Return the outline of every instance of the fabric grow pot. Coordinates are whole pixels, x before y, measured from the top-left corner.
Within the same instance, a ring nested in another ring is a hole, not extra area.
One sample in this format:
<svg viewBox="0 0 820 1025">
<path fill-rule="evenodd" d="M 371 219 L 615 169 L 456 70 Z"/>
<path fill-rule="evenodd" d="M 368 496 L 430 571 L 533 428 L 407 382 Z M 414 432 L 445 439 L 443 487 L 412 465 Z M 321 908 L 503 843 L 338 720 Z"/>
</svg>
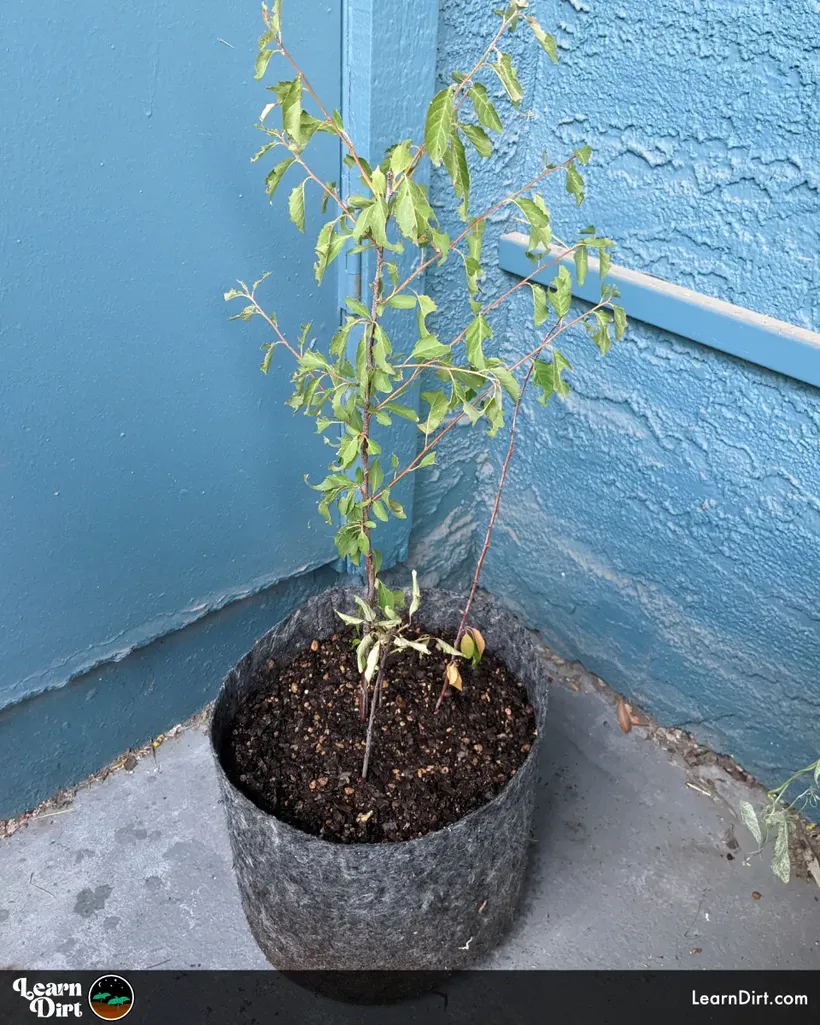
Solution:
<svg viewBox="0 0 820 1025">
<path fill-rule="evenodd" d="M 535 712 L 538 733 L 526 759 L 505 788 L 492 801 L 453 824 L 418 839 L 393 843 L 369 844 L 336 844 L 297 830 L 256 805 L 229 776 L 226 754 L 230 726 L 240 699 L 252 689 L 257 670 L 271 658 L 281 662 L 308 646 L 313 639 L 326 639 L 340 628 L 336 610 L 354 614 L 353 589 L 331 589 L 308 601 L 264 636 L 227 676 L 215 704 L 210 733 L 244 911 L 254 937 L 271 964 L 282 972 L 451 971 L 469 966 L 493 949 L 512 922 L 520 893 L 530 844 L 538 756 L 543 737 L 547 700 L 547 668 L 530 632 L 486 595 L 477 595 L 469 621 L 483 633 L 487 644 L 524 685 Z M 416 618 L 425 629 L 436 634 L 457 630 L 464 599 L 462 595 L 428 589 Z"/>
</svg>

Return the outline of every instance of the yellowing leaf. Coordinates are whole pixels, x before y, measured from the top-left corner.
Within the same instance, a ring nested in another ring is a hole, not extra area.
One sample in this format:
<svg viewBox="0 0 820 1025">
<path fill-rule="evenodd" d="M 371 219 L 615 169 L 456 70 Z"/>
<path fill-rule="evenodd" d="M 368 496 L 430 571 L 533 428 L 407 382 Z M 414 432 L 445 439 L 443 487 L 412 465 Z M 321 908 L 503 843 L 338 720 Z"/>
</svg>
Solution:
<svg viewBox="0 0 820 1025">
<path fill-rule="evenodd" d="M 447 665 L 446 674 L 446 680 L 449 685 L 457 690 L 461 691 L 463 687 L 463 682 L 457 666 L 453 663 Z"/>
<path fill-rule="evenodd" d="M 619 696 L 617 706 L 617 720 L 620 727 L 624 733 L 630 732 L 632 728 L 632 723 L 630 714 L 627 708 L 624 698 Z"/>
<path fill-rule="evenodd" d="M 469 633 L 471 634 L 477 649 L 480 655 L 484 654 L 486 646 L 485 640 L 480 632 L 477 628 L 469 627 Z"/>
<path fill-rule="evenodd" d="M 463 655 L 467 658 L 472 658 L 475 652 L 475 643 L 469 632 L 466 632 L 460 642 L 460 649 Z"/>
</svg>

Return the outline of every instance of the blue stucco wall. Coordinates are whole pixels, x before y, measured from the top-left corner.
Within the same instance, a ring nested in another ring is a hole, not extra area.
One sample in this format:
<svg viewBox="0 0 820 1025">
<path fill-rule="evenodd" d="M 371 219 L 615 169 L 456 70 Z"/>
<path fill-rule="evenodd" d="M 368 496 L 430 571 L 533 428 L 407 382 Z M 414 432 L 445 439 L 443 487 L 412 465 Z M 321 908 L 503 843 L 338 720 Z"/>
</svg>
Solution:
<svg viewBox="0 0 820 1025">
<path fill-rule="evenodd" d="M 483 584 L 524 616 L 561 655 L 580 661 L 670 725 L 681 725 L 770 782 L 818 756 L 820 706 L 820 391 L 645 325 L 632 324 L 626 341 L 603 360 L 581 332 L 565 336 L 561 347 L 575 367 L 569 401 L 525 405 L 520 438 Z M 563 61 L 554 69 L 528 46 L 521 68 L 530 116 L 522 116 L 476 186 L 475 210 L 537 168 L 543 148 L 557 159 L 585 141 L 595 149 L 588 171 L 589 201 L 576 212 L 559 184 L 546 191 L 561 238 L 590 222 L 619 242 L 616 262 L 804 327 L 819 328 L 820 106 L 817 101 L 819 14 L 818 5 L 664 1 L 656 3 L 542 0 L 534 6 L 545 27 L 555 28 Z M 439 470 L 418 479 L 411 555 L 432 579 L 464 580 L 472 566 L 486 520 L 488 495 L 474 496 L 475 484 L 494 485 L 506 444 L 460 428 L 447 449 L 455 460 L 452 478 Z M 438 60 L 442 79 L 478 50 L 493 21 L 479 0 L 445 0 L 441 10 Z M 527 299 L 496 320 L 504 350 L 523 352 L 534 344 Z M 462 285 L 459 268 L 448 264 L 433 281 L 433 294 L 446 310 L 442 334 L 466 324 L 464 307 L 448 299 Z M 508 219 L 493 224 L 487 246 L 516 224 Z M 495 268 L 488 277 L 488 293 L 511 280 Z M 450 185 L 439 177 L 435 185 L 442 200 Z"/>
</svg>

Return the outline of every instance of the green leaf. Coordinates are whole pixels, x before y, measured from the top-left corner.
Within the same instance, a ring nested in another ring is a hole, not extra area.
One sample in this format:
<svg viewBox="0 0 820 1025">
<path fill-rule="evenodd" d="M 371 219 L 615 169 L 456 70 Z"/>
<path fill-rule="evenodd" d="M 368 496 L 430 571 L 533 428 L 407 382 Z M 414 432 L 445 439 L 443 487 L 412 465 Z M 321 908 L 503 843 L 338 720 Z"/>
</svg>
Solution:
<svg viewBox="0 0 820 1025">
<path fill-rule="evenodd" d="M 383 198 L 386 193 L 386 178 L 380 167 L 376 167 L 371 174 L 371 186 L 374 197 L 379 198 Z"/>
<path fill-rule="evenodd" d="M 296 145 L 300 146 L 302 141 L 301 130 L 302 102 L 302 79 L 298 76 L 288 84 L 288 88 L 281 94 L 280 101 L 282 106 L 283 124 L 284 129 Z"/>
<path fill-rule="evenodd" d="M 553 350 L 551 363 L 537 359 L 534 366 L 533 379 L 536 387 L 541 389 L 542 393 L 538 398 L 539 403 L 545 405 L 550 396 L 555 393 L 564 399 L 570 390 L 570 386 L 561 376 L 562 371 L 566 370 L 571 371 L 572 367 L 568 360 L 557 350 Z"/>
<path fill-rule="evenodd" d="M 458 125 L 464 135 L 483 158 L 489 158 L 492 154 L 493 146 L 491 140 L 482 127 L 475 125 L 466 123 L 462 123 Z"/>
<path fill-rule="evenodd" d="M 579 285 L 583 285 L 586 277 L 588 266 L 588 253 L 585 244 L 579 244 L 575 250 L 574 257 L 577 280 Z"/>
<path fill-rule="evenodd" d="M 534 325 L 538 327 L 545 323 L 548 318 L 548 305 L 547 294 L 543 288 L 537 284 L 531 283 L 530 286 L 532 290 L 533 298 L 533 307 Z"/>
<path fill-rule="evenodd" d="M 445 167 L 451 179 L 456 197 L 462 199 L 458 212 L 462 219 L 466 221 L 469 197 L 470 183 L 470 172 L 465 150 L 460 138 L 457 134 L 452 136 L 451 143 L 443 157 Z"/>
<path fill-rule="evenodd" d="M 596 310 L 594 313 L 595 325 L 588 321 L 585 322 L 585 327 L 594 342 L 599 349 L 602 355 L 606 355 L 611 347 L 611 343 L 609 327 L 612 322 L 612 316 L 607 312 L 603 310 Z"/>
<path fill-rule="evenodd" d="M 418 340 L 411 354 L 411 358 L 425 362 L 437 359 L 442 356 L 449 355 L 451 351 L 449 346 L 439 342 L 435 335 L 427 335 Z"/>
<path fill-rule="evenodd" d="M 566 191 L 575 197 L 577 206 L 580 206 L 584 199 L 584 181 L 574 162 L 569 164 L 566 170 Z"/>
<path fill-rule="evenodd" d="M 424 468 L 435 464 L 436 460 L 436 451 L 431 451 L 424 456 L 420 461 L 417 468 Z"/>
<path fill-rule="evenodd" d="M 553 63 L 558 63 L 558 52 L 555 37 L 544 31 L 535 17 L 529 16 L 526 19 L 536 38 Z"/>
<path fill-rule="evenodd" d="M 470 89 L 468 94 L 470 98 L 477 118 L 481 125 L 490 130 L 499 133 L 503 131 L 503 126 L 495 107 L 490 99 L 485 86 L 480 83 L 475 83 Z"/>
<path fill-rule="evenodd" d="M 254 79 L 258 81 L 262 79 L 265 73 L 270 60 L 273 54 L 273 50 L 266 48 L 260 50 L 255 62 L 254 75 Z"/>
<path fill-rule="evenodd" d="M 539 244 L 549 247 L 551 240 L 550 217 L 548 210 L 537 202 L 531 199 L 521 197 L 514 200 L 514 204 L 521 210 L 527 220 L 531 230 L 529 248 L 533 249 Z"/>
<path fill-rule="evenodd" d="M 428 416 L 425 422 L 420 424 L 420 428 L 426 436 L 438 427 L 442 421 L 446 413 L 448 405 L 448 401 L 447 397 L 443 391 L 436 391 L 434 392 L 425 392 L 421 393 L 421 399 L 428 404 L 430 408 Z"/>
<path fill-rule="evenodd" d="M 265 350 L 265 355 L 261 364 L 260 363 L 260 368 L 264 374 L 268 374 L 275 347 L 275 343 L 267 343 L 261 347 Z"/>
<path fill-rule="evenodd" d="M 355 462 L 359 455 L 360 445 L 360 436 L 347 436 L 339 447 L 338 456 L 341 467 L 347 469 Z"/>
<path fill-rule="evenodd" d="M 359 300 L 353 297 L 346 297 L 345 302 L 346 305 L 351 312 L 359 316 L 369 319 L 370 317 L 370 312 L 366 306 Z"/>
<path fill-rule="evenodd" d="M 393 308 L 400 309 L 412 309 L 416 307 L 416 297 L 405 293 L 401 293 L 391 297 L 387 301 L 387 305 Z"/>
<path fill-rule="evenodd" d="M 487 365 L 482 346 L 484 341 L 493 338 L 493 332 L 485 317 L 479 315 L 470 325 L 466 333 L 466 352 L 469 363 L 476 370 L 484 369 Z"/>
<path fill-rule="evenodd" d="M 402 140 L 393 150 L 390 156 L 390 169 L 395 177 L 407 170 L 412 162 L 411 140 Z"/>
<path fill-rule="evenodd" d="M 343 325 L 340 326 L 333 336 L 329 348 L 330 355 L 338 357 L 343 355 L 346 350 L 349 335 L 352 328 L 358 321 L 352 317 L 348 317 Z"/>
<path fill-rule="evenodd" d="M 252 157 L 250 162 L 253 163 L 257 162 L 263 155 L 273 148 L 282 145 L 277 141 L 272 141 L 261 147 Z"/>
<path fill-rule="evenodd" d="M 742 800 L 739 805 L 741 817 L 743 822 L 756 841 L 758 846 L 762 846 L 763 840 L 762 832 L 755 809 L 748 801 Z"/>
<path fill-rule="evenodd" d="M 566 267 L 561 265 L 552 283 L 552 287 L 548 293 L 548 299 L 556 314 L 560 318 L 565 317 L 570 310 L 572 297 L 571 289 L 572 285 L 572 278 Z"/>
<path fill-rule="evenodd" d="M 612 315 L 615 320 L 615 340 L 619 342 L 626 332 L 626 315 L 623 310 L 623 306 L 618 306 L 613 303 L 612 308 Z"/>
<path fill-rule="evenodd" d="M 334 222 L 329 222 L 324 225 L 319 234 L 316 247 L 317 261 L 314 267 L 317 284 L 321 284 L 326 271 L 345 246 L 347 239 L 345 235 L 334 233 Z"/>
<path fill-rule="evenodd" d="M 404 179 L 401 183 L 395 197 L 393 211 L 399 229 L 405 237 L 414 242 L 418 237 L 417 224 L 417 209 L 414 200 L 414 194 L 409 179 Z"/>
<path fill-rule="evenodd" d="M 519 400 L 521 393 L 520 386 L 511 371 L 504 367 L 496 367 L 493 372 L 500 383 L 509 396 L 516 402 Z"/>
<path fill-rule="evenodd" d="M 511 54 L 499 52 L 495 63 L 490 64 L 491 69 L 496 73 L 510 100 L 515 107 L 519 106 L 524 94 L 512 61 Z"/>
<path fill-rule="evenodd" d="M 294 162 L 294 157 L 288 157 L 283 160 L 274 167 L 265 178 L 265 190 L 268 196 L 271 200 L 284 175 L 288 169 Z"/>
<path fill-rule="evenodd" d="M 599 275 L 601 280 L 605 279 L 611 268 L 611 256 L 607 249 L 603 248 L 599 250 Z"/>
<path fill-rule="evenodd" d="M 390 403 L 386 403 L 384 408 L 397 415 L 405 419 L 418 424 L 419 419 L 418 415 L 414 409 L 391 401 Z"/>
<path fill-rule="evenodd" d="M 302 183 L 294 188 L 290 194 L 289 199 L 289 212 L 290 218 L 300 232 L 305 232 L 305 187 L 307 180 L 306 178 Z"/>
<path fill-rule="evenodd" d="M 452 134 L 454 116 L 453 109 L 453 90 L 449 87 L 436 94 L 429 106 L 426 119 L 424 138 L 428 155 L 434 166 L 439 166 L 448 147 Z"/>
<path fill-rule="evenodd" d="M 590 146 L 585 144 L 578 149 L 575 153 L 575 155 L 580 162 L 585 166 L 588 162 L 592 155 L 592 150 Z"/>
</svg>

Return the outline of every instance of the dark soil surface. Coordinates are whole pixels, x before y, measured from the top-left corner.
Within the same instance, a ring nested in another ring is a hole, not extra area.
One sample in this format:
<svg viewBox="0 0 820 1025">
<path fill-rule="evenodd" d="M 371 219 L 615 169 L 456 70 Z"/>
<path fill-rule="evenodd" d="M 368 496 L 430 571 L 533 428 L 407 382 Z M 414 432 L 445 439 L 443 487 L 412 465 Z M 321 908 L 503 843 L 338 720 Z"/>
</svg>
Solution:
<svg viewBox="0 0 820 1025">
<path fill-rule="evenodd" d="M 254 695 L 239 709 L 231 729 L 224 765 L 230 776 L 255 803 L 300 830 L 339 843 L 380 843 L 413 839 L 451 824 L 493 799 L 524 763 L 536 734 L 535 716 L 524 689 L 489 649 L 475 669 L 460 659 L 463 692 L 450 691 L 436 716 L 433 710 L 442 685 L 448 656 L 438 652 L 422 657 L 411 649 L 393 654 L 387 664 L 382 700 L 376 714 L 373 744 L 367 781 L 360 780 L 367 731 L 358 711 L 359 679 L 351 629 L 312 645 L 285 663 L 268 662 Z"/>
</svg>

